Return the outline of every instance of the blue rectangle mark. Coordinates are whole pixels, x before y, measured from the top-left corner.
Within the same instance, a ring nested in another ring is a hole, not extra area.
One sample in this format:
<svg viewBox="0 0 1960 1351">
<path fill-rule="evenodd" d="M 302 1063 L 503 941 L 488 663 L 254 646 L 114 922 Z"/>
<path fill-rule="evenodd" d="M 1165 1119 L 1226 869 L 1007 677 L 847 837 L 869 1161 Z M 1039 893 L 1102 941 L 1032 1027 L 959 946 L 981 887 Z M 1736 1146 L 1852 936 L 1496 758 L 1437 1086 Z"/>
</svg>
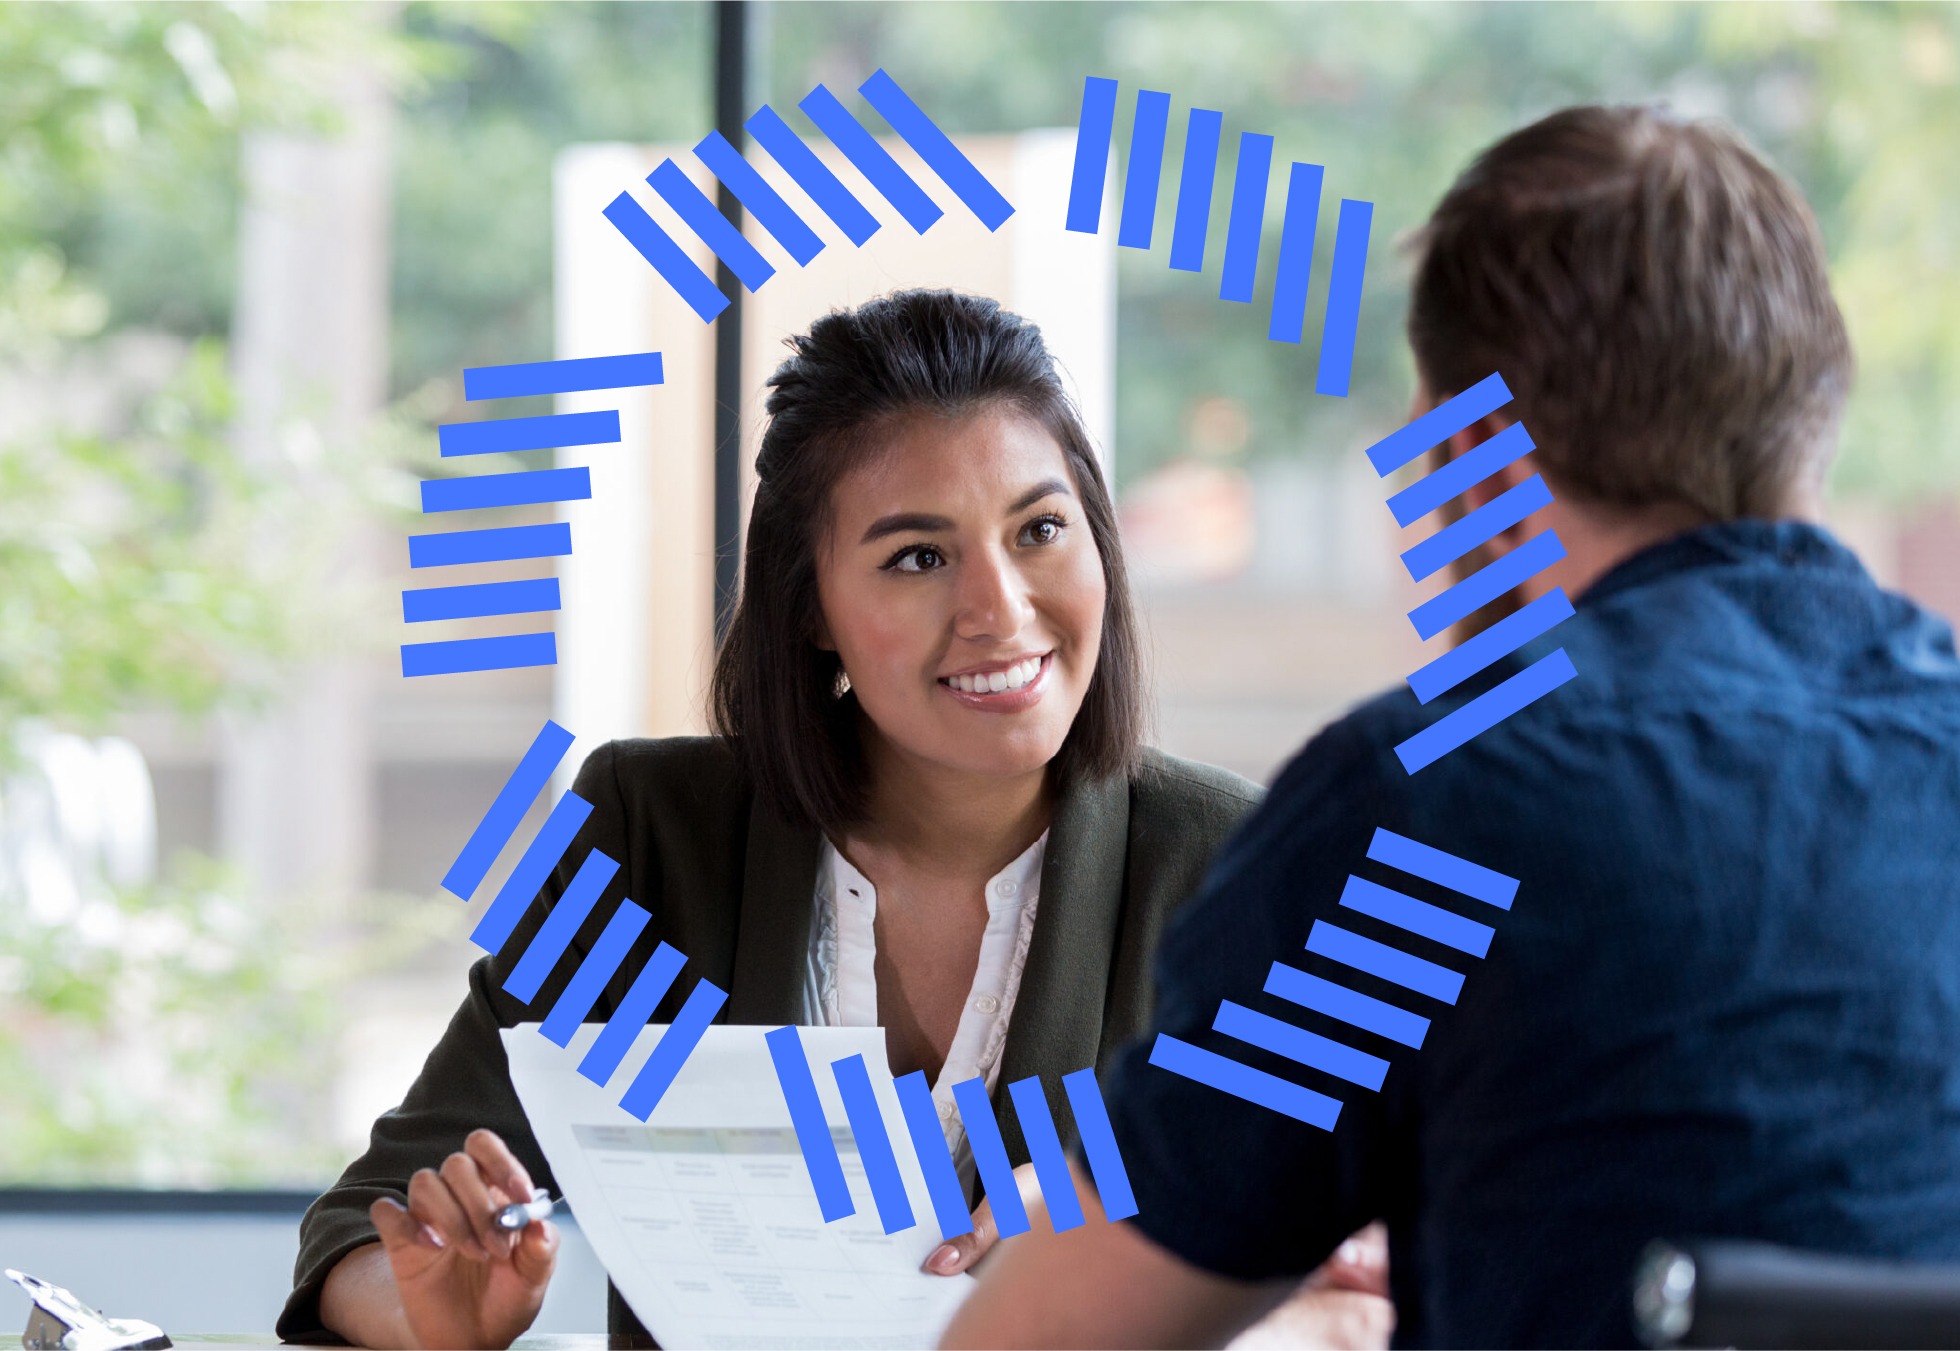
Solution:
<svg viewBox="0 0 1960 1351">
<path fill-rule="evenodd" d="M 1368 449 L 1367 455 L 1379 476 L 1386 476 L 1456 433 L 1469 427 L 1511 400 L 1511 393 L 1499 374 L 1493 373 L 1392 433 Z"/>
<path fill-rule="evenodd" d="M 979 1174 L 994 1215 L 998 1237 L 1003 1239 L 1029 1231 L 1031 1226 L 1005 1147 L 992 1111 L 983 1079 L 976 1077 L 953 1085 L 953 1092 Z"/>
<path fill-rule="evenodd" d="M 1307 951 L 1321 955 L 1449 1004 L 1454 1004 L 1460 993 L 1464 977 L 1460 973 L 1320 920 L 1315 920 L 1306 947 Z"/>
<path fill-rule="evenodd" d="M 855 1208 L 796 1027 L 788 1026 L 767 1033 L 765 1039 L 792 1121 L 793 1127 L 817 1197 L 823 1219 L 826 1223 L 855 1214 Z"/>
<path fill-rule="evenodd" d="M 404 590 L 401 594 L 404 622 L 415 623 L 454 619 L 552 611 L 562 608 L 559 584 L 555 577 Z"/>
<path fill-rule="evenodd" d="M 860 248 L 882 226 L 792 128 L 770 106 L 764 105 L 745 123 L 746 129 L 826 215 Z"/>
<path fill-rule="evenodd" d="M 637 1119 L 645 1121 L 664 1096 L 676 1076 L 697 1047 L 702 1036 L 726 1001 L 726 993 L 704 978 L 697 983 L 620 1100 L 620 1107 Z"/>
<path fill-rule="evenodd" d="M 695 155 L 777 241 L 800 266 L 806 266 L 825 246 L 824 242 L 719 131 L 712 131 L 694 147 Z"/>
<path fill-rule="evenodd" d="M 1161 1033 L 1150 1051 L 1149 1063 L 1186 1078 L 1324 1130 L 1332 1132 L 1343 1104 L 1335 1099 Z"/>
<path fill-rule="evenodd" d="M 730 302 L 686 253 L 628 192 L 620 192 L 604 210 L 604 215 L 703 322 L 712 322 Z"/>
<path fill-rule="evenodd" d="M 859 88 L 859 92 L 992 233 L 1013 214 L 1014 208 L 972 162 L 881 67 Z"/>
<path fill-rule="evenodd" d="M 1093 1069 L 1085 1068 L 1063 1076 L 1062 1082 L 1074 1116 L 1078 1137 L 1107 1220 L 1114 1222 L 1138 1214 L 1138 1208 Z"/>
<path fill-rule="evenodd" d="M 1112 139 L 1118 81 L 1091 76 L 1085 79 L 1071 179 L 1065 229 L 1070 232 L 1094 234 L 1099 232 L 1102 204 Z"/>
<path fill-rule="evenodd" d="M 914 1227 L 917 1221 L 911 1207 L 863 1056 L 859 1054 L 831 1062 L 831 1068 L 885 1234 L 900 1232 Z"/>
<path fill-rule="evenodd" d="M 671 159 L 665 159 L 647 178 L 647 182 L 681 219 L 729 269 L 747 290 L 753 293 L 774 274 L 775 269 L 743 236 L 739 230 Z"/>
<path fill-rule="evenodd" d="M 1269 340 L 1293 343 L 1301 341 L 1304 325 L 1304 313 L 1313 260 L 1318 208 L 1324 174 L 1323 165 L 1294 162 L 1290 166 L 1287 198 L 1284 210 L 1275 289 L 1268 329 Z"/>
<path fill-rule="evenodd" d="M 553 522 L 541 524 L 457 531 L 408 537 L 411 568 L 419 568 L 570 555 L 572 551 L 569 523 Z"/>
<path fill-rule="evenodd" d="M 1555 531 L 1548 529 L 1492 561 L 1408 613 L 1419 637 L 1429 639 L 1566 556 L 1566 552 Z"/>
<path fill-rule="evenodd" d="M 1008 1089 L 1038 1180 L 1044 1204 L 1054 1232 L 1059 1233 L 1084 1225 L 1086 1219 L 1075 1191 L 1071 1173 L 1039 1077 L 1031 1076 L 1011 1082 Z"/>
<path fill-rule="evenodd" d="M 664 378 L 661 353 L 647 352 L 468 368 L 463 373 L 465 398 L 469 401 L 660 385 Z"/>
<path fill-rule="evenodd" d="M 1533 475 L 1402 553 L 1401 558 L 1413 580 L 1421 581 L 1552 503 L 1552 496 L 1541 475 Z"/>
<path fill-rule="evenodd" d="M 1421 703 L 1426 703 L 1538 637 L 1576 612 L 1562 588 L 1555 588 L 1410 674 L 1407 681 Z"/>
<path fill-rule="evenodd" d="M 1343 906 L 1480 959 L 1486 956 L 1495 931 L 1489 926 L 1351 874 L 1347 879 L 1339 904 Z"/>
<path fill-rule="evenodd" d="M 1557 649 L 1393 748 L 1409 773 L 1413 774 L 1501 722 L 1576 676 L 1576 670 L 1562 647 Z"/>
<path fill-rule="evenodd" d="M 1449 461 L 1387 499 L 1387 503 L 1397 523 L 1405 527 L 1536 448 L 1522 422 L 1513 422 L 1466 453 Z"/>
<path fill-rule="evenodd" d="M 1420 1048 L 1430 1024 L 1429 1020 L 1399 1007 L 1281 963 L 1273 963 L 1263 987 L 1265 992 L 1412 1048 Z"/>
<path fill-rule="evenodd" d="M 521 451 L 620 442 L 621 436 L 617 410 L 595 411 L 483 420 L 438 426 L 439 453 L 444 457 Z"/>
<path fill-rule="evenodd" d="M 1373 1091 L 1380 1091 L 1389 1063 L 1384 1060 L 1228 1000 L 1222 1001 L 1212 1027 L 1216 1031 Z"/>
<path fill-rule="evenodd" d="M 498 953 L 593 809 L 590 803 L 572 791 L 563 793 L 470 935 L 473 942 L 491 953 Z"/>
<path fill-rule="evenodd" d="M 602 1030 L 577 1067 L 581 1076 L 602 1087 L 612 1078 L 622 1060 L 670 988 L 686 960 L 683 954 L 663 941 L 638 973 Z"/>
<path fill-rule="evenodd" d="M 504 990 L 525 1004 L 531 1002 L 596 904 L 608 882 L 617 874 L 620 864 L 596 848 L 590 851 L 504 983 Z"/>
<path fill-rule="evenodd" d="M 1148 250 L 1151 244 L 1159 189 L 1170 96 L 1162 91 L 1140 90 L 1137 98 L 1120 217 L 1117 245 Z"/>
<path fill-rule="evenodd" d="M 532 800 L 546 786 L 557 765 L 574 742 L 574 735 L 553 720 L 546 720 L 441 881 L 441 886 L 463 901 L 469 900 L 522 820 Z"/>
<path fill-rule="evenodd" d="M 541 1036 L 561 1047 L 566 1046 L 629 951 L 634 941 L 650 921 L 649 912 L 631 901 L 624 900 L 611 917 L 597 941 L 581 962 L 576 972 L 540 1027 Z"/>
<path fill-rule="evenodd" d="M 895 1087 L 913 1148 L 924 1178 L 943 1239 L 973 1232 L 972 1218 L 968 1212 L 958 1173 L 951 1159 L 924 1071 L 914 1071 L 895 1080 Z"/>
<path fill-rule="evenodd" d="M 534 632 L 522 634 L 404 644 L 400 646 L 401 673 L 406 678 L 556 665 L 555 633 Z"/>
<path fill-rule="evenodd" d="M 421 481 L 422 512 L 431 513 L 589 499 L 591 495 L 589 468 L 577 466 L 571 467 L 481 475 Z"/>
<path fill-rule="evenodd" d="M 1520 882 L 1516 879 L 1388 830 L 1377 827 L 1368 847 L 1367 857 L 1415 877 L 1432 882 L 1507 911 L 1511 908 Z"/>
<path fill-rule="evenodd" d="M 1219 298 L 1250 304 L 1254 294 L 1274 140 L 1272 136 L 1247 132 L 1240 135 Z"/>
<path fill-rule="evenodd" d="M 943 211 L 825 86 L 820 83 L 797 104 L 804 112 L 908 222 L 921 235 L 943 215 Z"/>
<path fill-rule="evenodd" d="M 1193 107 L 1188 117 L 1169 264 L 1171 269 L 1200 272 L 1203 266 L 1222 125 L 1222 112 Z"/>
<path fill-rule="evenodd" d="M 1372 202 L 1344 198 L 1340 202 L 1331 267 L 1331 276 L 1316 375 L 1315 391 L 1325 396 L 1346 397 L 1350 389 L 1354 345 L 1356 338 L 1373 210 Z"/>
</svg>

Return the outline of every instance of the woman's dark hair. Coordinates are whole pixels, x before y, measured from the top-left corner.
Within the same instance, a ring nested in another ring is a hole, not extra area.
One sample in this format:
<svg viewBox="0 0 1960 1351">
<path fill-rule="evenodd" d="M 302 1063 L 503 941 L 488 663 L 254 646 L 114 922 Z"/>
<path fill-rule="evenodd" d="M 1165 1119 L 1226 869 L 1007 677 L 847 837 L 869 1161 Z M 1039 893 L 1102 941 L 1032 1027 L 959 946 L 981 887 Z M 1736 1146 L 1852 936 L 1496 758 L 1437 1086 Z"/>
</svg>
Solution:
<svg viewBox="0 0 1960 1351">
<path fill-rule="evenodd" d="M 820 617 L 816 554 L 830 525 L 832 488 L 842 476 L 887 445 L 880 433 L 892 418 L 915 411 L 958 416 L 1008 406 L 1045 428 L 1064 450 L 1103 569 L 1107 593 L 1097 665 L 1081 708 L 1051 768 L 1063 780 L 1131 772 L 1142 736 L 1143 694 L 1137 629 L 1112 501 L 1079 413 L 1062 385 L 1038 328 L 989 299 L 943 290 L 907 290 L 826 315 L 787 343 L 794 353 L 769 379 L 768 418 L 756 462 L 758 484 L 748 527 L 741 597 L 715 662 L 711 692 L 712 725 L 733 747 L 759 789 L 787 821 L 832 832 L 861 818 L 865 808 L 857 699 L 834 694 L 841 664 L 837 653 L 816 646 Z"/>
</svg>

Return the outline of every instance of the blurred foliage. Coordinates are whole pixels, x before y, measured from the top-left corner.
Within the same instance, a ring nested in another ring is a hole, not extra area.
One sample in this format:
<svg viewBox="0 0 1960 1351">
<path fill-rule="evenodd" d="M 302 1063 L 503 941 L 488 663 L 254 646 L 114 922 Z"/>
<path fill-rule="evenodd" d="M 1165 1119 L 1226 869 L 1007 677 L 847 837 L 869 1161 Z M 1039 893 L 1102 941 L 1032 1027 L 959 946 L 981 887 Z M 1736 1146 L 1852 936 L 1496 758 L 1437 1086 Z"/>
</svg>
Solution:
<svg viewBox="0 0 1960 1351">
<path fill-rule="evenodd" d="M 378 921 L 357 940 L 326 944 L 298 904 L 274 907 L 244 902 L 242 881 L 210 861 L 185 855 L 162 883 L 92 897 L 56 923 L 35 917 L 30 907 L 0 907 L 0 1073 L 9 1089 L 0 1099 L 0 1185 L 311 1186 L 345 1163 L 324 1125 L 348 983 L 448 934 L 438 910 L 400 903 L 373 906 Z"/>
</svg>

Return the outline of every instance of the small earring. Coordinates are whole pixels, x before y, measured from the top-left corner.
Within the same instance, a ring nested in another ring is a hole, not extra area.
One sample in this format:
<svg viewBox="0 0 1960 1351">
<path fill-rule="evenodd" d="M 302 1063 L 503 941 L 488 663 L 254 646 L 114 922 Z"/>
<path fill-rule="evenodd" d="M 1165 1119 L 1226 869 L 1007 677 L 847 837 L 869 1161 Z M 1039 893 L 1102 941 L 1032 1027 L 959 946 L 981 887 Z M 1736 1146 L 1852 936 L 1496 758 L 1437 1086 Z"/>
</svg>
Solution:
<svg viewBox="0 0 1960 1351">
<path fill-rule="evenodd" d="M 840 667 L 833 684 L 833 697 L 840 699 L 851 690 L 852 686 L 848 673 Z"/>
</svg>

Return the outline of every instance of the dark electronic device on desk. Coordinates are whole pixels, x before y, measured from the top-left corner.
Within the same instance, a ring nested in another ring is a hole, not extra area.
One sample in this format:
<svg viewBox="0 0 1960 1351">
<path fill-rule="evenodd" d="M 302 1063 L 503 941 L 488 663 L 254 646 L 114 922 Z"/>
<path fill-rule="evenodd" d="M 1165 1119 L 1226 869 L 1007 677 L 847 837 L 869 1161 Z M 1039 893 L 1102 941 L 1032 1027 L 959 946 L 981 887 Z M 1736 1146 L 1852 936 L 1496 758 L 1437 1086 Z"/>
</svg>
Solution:
<svg viewBox="0 0 1960 1351">
<path fill-rule="evenodd" d="M 25 1291 L 34 1303 L 21 1344 L 29 1351 L 144 1351 L 171 1347 L 174 1343 L 155 1325 L 141 1320 L 108 1318 L 83 1303 L 67 1290 L 11 1268 L 3 1273 Z"/>
</svg>

